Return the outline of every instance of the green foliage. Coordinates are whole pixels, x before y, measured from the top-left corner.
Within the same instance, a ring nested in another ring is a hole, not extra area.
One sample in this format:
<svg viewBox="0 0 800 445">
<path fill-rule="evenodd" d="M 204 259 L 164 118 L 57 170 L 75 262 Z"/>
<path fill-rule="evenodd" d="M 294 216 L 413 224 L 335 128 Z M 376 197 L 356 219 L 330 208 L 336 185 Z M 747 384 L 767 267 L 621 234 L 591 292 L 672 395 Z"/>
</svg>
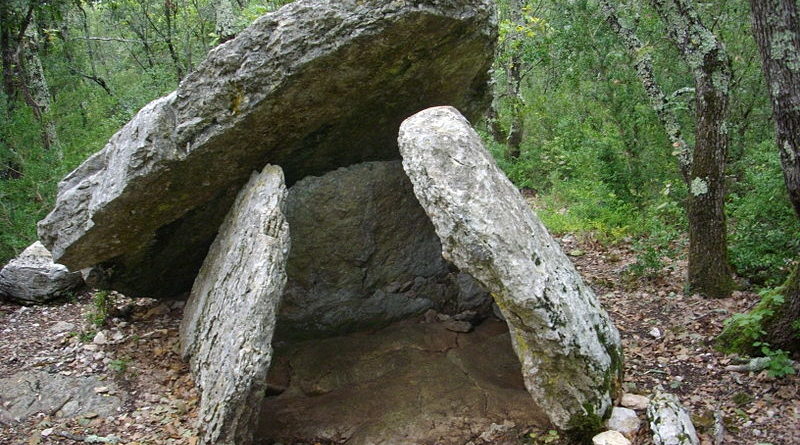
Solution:
<svg viewBox="0 0 800 445">
<path fill-rule="evenodd" d="M 765 334 L 763 322 L 774 314 L 776 309 L 784 302 L 784 298 L 777 289 L 767 289 L 760 292 L 761 300 L 750 312 L 735 314 L 725 321 L 725 326 L 723 331 L 717 339 L 717 348 L 725 352 L 732 353 L 750 352 L 756 342 L 762 339 Z"/>
<path fill-rule="evenodd" d="M 86 316 L 87 321 L 94 326 L 98 328 L 105 326 L 108 320 L 109 314 L 113 301 L 108 291 L 97 291 L 93 297 L 92 302 L 92 309 Z"/>
<path fill-rule="evenodd" d="M 740 162 L 747 166 L 742 168 L 742 179 L 736 183 L 730 196 L 729 212 L 730 216 L 730 256 L 737 273 L 760 285 L 773 286 L 781 284 L 787 277 L 792 261 L 800 255 L 800 238 L 796 237 L 800 230 L 800 224 L 788 200 L 777 151 L 772 141 L 765 141 L 748 151 Z"/>
<path fill-rule="evenodd" d="M 130 359 L 126 357 L 122 357 L 124 358 L 111 360 L 108 364 L 109 369 L 118 374 L 125 374 L 129 367 L 130 363 Z"/>
<path fill-rule="evenodd" d="M 768 289 L 761 292 L 761 300 L 750 312 L 735 314 L 725 321 L 725 326 L 723 331 L 717 339 L 717 348 L 728 353 L 740 353 L 752 355 L 759 355 L 768 358 L 767 367 L 768 374 L 773 377 L 781 377 L 795 373 L 788 352 L 780 349 L 773 349 L 770 344 L 762 340 L 765 334 L 764 323 L 773 316 L 785 300 L 780 289 Z"/>
<path fill-rule="evenodd" d="M 796 371 L 794 368 L 788 352 L 783 350 L 773 350 L 768 343 L 760 342 L 756 342 L 752 345 L 759 349 L 760 353 L 765 357 L 769 359 L 766 369 L 770 377 L 780 378 L 789 375 L 794 375 Z"/>
<path fill-rule="evenodd" d="M 535 431 L 528 433 L 525 442 L 534 445 L 552 445 L 562 443 L 562 438 L 556 430 L 549 430 L 547 431 Z"/>
</svg>

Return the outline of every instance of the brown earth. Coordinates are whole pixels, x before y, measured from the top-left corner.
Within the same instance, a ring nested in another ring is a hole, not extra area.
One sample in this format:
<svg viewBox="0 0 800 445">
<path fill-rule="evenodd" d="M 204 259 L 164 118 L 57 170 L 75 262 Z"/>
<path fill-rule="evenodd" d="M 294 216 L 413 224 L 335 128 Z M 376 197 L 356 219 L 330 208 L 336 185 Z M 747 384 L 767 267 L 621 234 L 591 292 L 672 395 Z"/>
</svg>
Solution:
<svg viewBox="0 0 800 445">
<path fill-rule="evenodd" d="M 419 320 L 405 322 L 377 335 L 358 334 L 335 347 L 335 339 L 277 349 L 273 377 L 275 393 L 264 408 L 281 416 L 264 414 L 263 437 L 285 428 L 339 431 L 357 412 L 372 416 L 389 406 L 399 414 L 374 427 L 355 428 L 353 437 L 365 431 L 400 431 L 405 424 L 420 429 L 413 418 L 444 418 L 439 431 L 432 422 L 429 429 L 452 443 L 563 443 L 552 433 L 529 429 L 521 411 L 527 402 L 518 398 L 519 382 L 511 371 L 497 381 L 494 363 L 508 372 L 508 357 L 476 360 L 494 342 L 505 348 L 498 322 L 488 320 L 472 334 L 453 334 Z M 102 415 L 89 411 L 72 418 L 59 417 L 61 407 L 55 405 L 19 422 L 0 416 L 0 444 L 78 444 L 113 436 L 128 444 L 196 444 L 195 419 L 197 396 L 187 369 L 176 353 L 177 331 L 183 303 L 127 298 L 112 293 L 116 308 L 101 329 L 86 320 L 96 310 L 91 293 L 84 293 L 65 304 L 27 308 L 0 302 L 0 379 L 38 371 L 67 377 L 96 376 L 117 393 L 98 392 L 101 396 L 120 397 L 124 402 L 115 412 Z M 728 316 L 749 309 L 759 298 L 752 292 L 737 292 L 727 300 L 709 300 L 681 293 L 686 264 L 664 257 L 662 269 L 652 278 L 634 278 L 625 271 L 636 258 L 628 245 L 609 246 L 568 236 L 561 240 L 585 278 L 594 288 L 622 334 L 625 353 L 626 391 L 648 395 L 658 386 L 676 394 L 691 411 L 704 444 L 712 444 L 713 412 L 722 413 L 726 432 L 724 444 L 800 444 L 800 377 L 771 378 L 766 371 L 751 373 L 724 370 L 737 359 L 713 350 L 713 341 Z M 485 405 L 513 399 L 503 418 L 486 416 Z M 462 431 L 455 420 L 459 417 L 479 419 L 474 430 Z M 376 355 L 355 368 L 352 363 L 371 347 Z M 73 323 L 74 329 L 58 333 L 49 330 L 59 322 Z M 102 330 L 108 342 L 94 345 L 92 332 Z M 643 428 L 634 444 L 652 443 Z M 327 397 L 334 408 L 326 412 L 321 402 Z M 0 413 L 11 404 L 0 395 Z M 286 363 L 303 368 L 286 372 Z M 364 383 L 355 382 L 356 376 L 367 376 Z M 308 413 L 304 422 L 298 412 Z M 441 374 L 452 378 L 442 382 Z M 651 334 L 657 327 L 661 336 Z M 378 341 L 381 336 L 392 341 Z"/>
</svg>

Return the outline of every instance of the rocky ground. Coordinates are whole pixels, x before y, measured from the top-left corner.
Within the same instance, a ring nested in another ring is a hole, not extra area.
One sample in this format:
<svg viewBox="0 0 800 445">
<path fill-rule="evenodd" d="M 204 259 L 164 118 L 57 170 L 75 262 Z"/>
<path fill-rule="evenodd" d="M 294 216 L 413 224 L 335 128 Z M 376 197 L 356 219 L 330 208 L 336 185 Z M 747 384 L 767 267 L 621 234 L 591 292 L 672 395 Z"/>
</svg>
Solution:
<svg viewBox="0 0 800 445">
<path fill-rule="evenodd" d="M 95 295 L 85 292 L 60 305 L 25 307 L 0 303 L 0 444 L 124 443 L 129 444 L 194 444 L 198 441 L 194 427 L 197 396 L 186 367 L 176 353 L 177 331 L 183 303 L 142 299 L 132 300 L 112 293 L 106 299 L 113 301 L 107 314 Z M 724 444 L 800 444 L 800 377 L 771 378 L 766 372 L 738 372 L 725 369 L 738 361 L 713 349 L 713 339 L 721 331 L 723 320 L 733 313 L 745 311 L 757 301 L 755 293 L 738 292 L 729 300 L 707 300 L 681 293 L 685 264 L 664 257 L 662 270 L 653 278 L 635 278 L 625 272 L 634 260 L 633 252 L 625 245 L 610 247 L 568 236 L 561 241 L 587 281 L 591 283 L 621 332 L 626 355 L 625 387 L 628 392 L 650 395 L 658 386 L 677 395 L 691 411 L 703 444 L 713 444 L 715 417 L 721 418 L 725 429 Z M 564 443 L 556 434 L 507 424 L 496 425 L 503 439 L 497 443 Z M 633 443 L 651 443 L 644 427 Z M 473 444 L 489 443 L 477 434 Z M 509 442 L 510 430 L 515 438 Z"/>
</svg>

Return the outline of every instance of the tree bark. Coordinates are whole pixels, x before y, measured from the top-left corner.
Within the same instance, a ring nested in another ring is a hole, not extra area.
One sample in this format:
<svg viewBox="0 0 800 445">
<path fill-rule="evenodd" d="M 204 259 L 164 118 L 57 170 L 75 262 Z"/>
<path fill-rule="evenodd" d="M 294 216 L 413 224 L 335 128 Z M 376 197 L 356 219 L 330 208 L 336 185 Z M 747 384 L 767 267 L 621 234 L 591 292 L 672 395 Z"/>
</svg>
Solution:
<svg viewBox="0 0 800 445">
<path fill-rule="evenodd" d="M 10 17 L 11 13 L 8 2 L 2 1 L 0 5 L 0 56 L 2 60 L 3 90 L 7 98 L 8 107 L 11 112 L 11 105 L 16 94 L 16 89 L 14 83 L 14 45 L 12 42 L 12 36 L 10 22 Z"/>
<path fill-rule="evenodd" d="M 666 26 L 668 33 L 692 71 L 695 83 L 696 140 L 689 172 L 689 195 L 687 209 L 690 242 L 689 250 L 688 283 L 691 290 L 709 297 L 728 297 L 734 285 L 728 259 L 724 205 L 724 175 L 728 145 L 728 135 L 725 121 L 728 113 L 729 88 L 731 76 L 730 60 L 722 44 L 702 22 L 689 0 L 651 0 L 651 3 Z"/>
<path fill-rule="evenodd" d="M 236 19 L 233 1 L 231 0 L 218 0 L 215 5 L 215 32 L 218 37 L 219 43 L 223 43 L 235 37 L 236 33 L 235 24 L 235 19 Z"/>
<path fill-rule="evenodd" d="M 637 74 L 654 109 L 666 131 L 678 160 L 681 173 L 690 191 L 687 204 L 687 217 L 689 225 L 689 250 L 688 283 L 690 289 L 710 297 L 727 297 L 734 286 L 728 261 L 724 205 L 724 175 L 728 143 L 725 121 L 728 109 L 729 84 L 731 76 L 729 59 L 722 45 L 702 23 L 688 0 L 650 0 L 665 25 L 671 38 L 692 70 L 695 82 L 696 108 L 696 140 L 693 149 L 685 142 L 678 119 L 670 105 L 669 100 L 656 80 L 652 59 L 632 28 L 622 22 L 613 3 L 609 0 L 601 0 L 600 5 L 607 22 L 620 37 L 634 59 Z"/>
<path fill-rule="evenodd" d="M 677 117 L 670 105 L 668 98 L 656 80 L 652 57 L 636 34 L 634 29 L 624 23 L 621 19 L 614 4 L 609 0 L 600 0 L 600 6 L 607 22 L 612 29 L 622 40 L 628 52 L 633 58 L 637 75 L 650 101 L 652 107 L 661 122 L 674 149 L 673 152 L 677 158 L 681 174 L 686 182 L 690 182 L 690 170 L 692 163 L 692 150 L 683 137 L 683 133 Z"/>
<path fill-rule="evenodd" d="M 21 87 L 25 101 L 30 107 L 42 127 L 42 142 L 45 149 L 52 149 L 57 142 L 56 127 L 49 114 L 51 102 L 49 89 L 38 53 L 38 34 L 34 26 L 28 28 L 18 50 L 18 61 L 23 81 Z"/>
<path fill-rule="evenodd" d="M 798 217 L 800 217 L 800 19 L 796 0 L 750 0 L 753 32 L 762 60 L 762 68 L 770 94 L 776 131 L 776 139 L 781 159 L 783 173 L 790 200 Z M 793 325 L 800 317 L 800 264 L 798 264 L 781 289 L 785 302 L 764 324 L 767 339 L 773 346 L 800 353 L 800 335 Z"/>
</svg>

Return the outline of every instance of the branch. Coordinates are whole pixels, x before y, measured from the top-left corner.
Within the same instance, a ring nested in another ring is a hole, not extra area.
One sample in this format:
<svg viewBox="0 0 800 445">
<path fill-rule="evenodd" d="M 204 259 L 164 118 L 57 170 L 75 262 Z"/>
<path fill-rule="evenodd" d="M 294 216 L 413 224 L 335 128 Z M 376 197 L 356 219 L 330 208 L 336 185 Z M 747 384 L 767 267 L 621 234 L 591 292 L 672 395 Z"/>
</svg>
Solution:
<svg viewBox="0 0 800 445">
<path fill-rule="evenodd" d="M 87 37 L 82 36 L 72 38 L 74 39 L 78 39 L 91 41 L 112 42 L 135 43 L 144 44 L 143 40 L 137 39 L 130 39 L 110 37 L 105 37 L 91 36 Z"/>
<path fill-rule="evenodd" d="M 113 97 L 114 96 L 104 79 L 101 78 L 101 77 L 89 75 L 82 72 L 71 66 L 67 66 L 68 70 L 72 73 L 79 76 L 92 81 L 99 85 L 109 95 Z"/>
<path fill-rule="evenodd" d="M 16 42 L 21 42 L 33 18 L 33 14 L 35 9 L 39 2 L 37 1 L 31 1 L 27 12 L 25 18 L 21 24 L 16 40 Z"/>
<path fill-rule="evenodd" d="M 630 54 L 634 58 L 636 71 L 654 110 L 665 129 L 674 149 L 673 153 L 678 158 L 680 170 L 685 180 L 688 180 L 693 159 L 691 149 L 683 138 L 681 127 L 676 115 L 669 105 L 669 101 L 656 79 L 652 58 L 642 42 L 637 36 L 634 30 L 622 22 L 616 9 L 610 0 L 600 0 L 601 9 L 606 21 L 614 32 L 618 34 Z M 673 96 L 686 90 L 682 89 L 677 91 Z"/>
</svg>

